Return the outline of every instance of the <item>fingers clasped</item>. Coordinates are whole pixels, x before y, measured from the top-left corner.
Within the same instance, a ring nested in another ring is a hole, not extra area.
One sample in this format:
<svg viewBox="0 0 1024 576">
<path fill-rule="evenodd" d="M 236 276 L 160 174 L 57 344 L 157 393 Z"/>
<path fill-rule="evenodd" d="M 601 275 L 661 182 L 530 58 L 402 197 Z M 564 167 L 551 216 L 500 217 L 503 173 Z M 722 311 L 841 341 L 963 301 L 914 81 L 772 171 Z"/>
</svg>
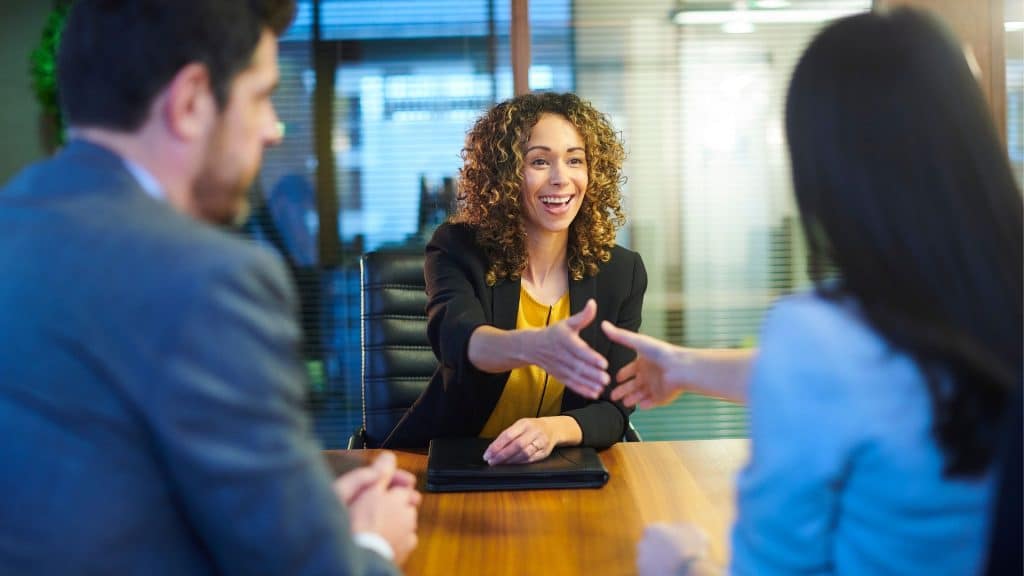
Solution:
<svg viewBox="0 0 1024 576">
<path fill-rule="evenodd" d="M 380 535 L 391 546 L 397 564 L 401 564 L 416 546 L 418 541 L 416 534 L 418 519 L 418 510 L 422 497 L 415 487 L 415 476 L 408 472 L 397 468 L 394 454 L 385 451 L 373 463 L 345 474 L 336 481 L 334 487 L 338 497 L 349 509 L 350 528 L 354 532 L 370 532 Z"/>
</svg>

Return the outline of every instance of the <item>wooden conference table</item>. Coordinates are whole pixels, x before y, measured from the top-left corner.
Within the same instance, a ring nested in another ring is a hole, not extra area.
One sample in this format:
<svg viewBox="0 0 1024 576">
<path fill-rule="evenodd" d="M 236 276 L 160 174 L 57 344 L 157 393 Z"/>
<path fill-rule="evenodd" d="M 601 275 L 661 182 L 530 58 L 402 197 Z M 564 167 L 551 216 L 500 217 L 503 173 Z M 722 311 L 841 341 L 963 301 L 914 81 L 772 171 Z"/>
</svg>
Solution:
<svg viewBox="0 0 1024 576">
<path fill-rule="evenodd" d="M 729 558 L 728 533 L 734 516 L 735 476 L 748 457 L 748 440 L 703 440 L 663 442 L 619 443 L 600 454 L 611 478 L 602 489 L 511 491 L 440 494 L 425 492 L 419 515 L 419 545 L 404 567 L 407 575 L 460 574 L 517 575 L 528 574 L 601 576 L 635 574 L 636 545 L 648 523 L 664 521 L 692 521 L 706 530 L 710 538 L 712 559 L 721 564 Z M 417 475 L 421 490 L 426 474 L 426 455 L 397 451 L 399 465 Z M 377 450 L 327 451 L 328 459 L 349 456 L 372 458 Z"/>
</svg>

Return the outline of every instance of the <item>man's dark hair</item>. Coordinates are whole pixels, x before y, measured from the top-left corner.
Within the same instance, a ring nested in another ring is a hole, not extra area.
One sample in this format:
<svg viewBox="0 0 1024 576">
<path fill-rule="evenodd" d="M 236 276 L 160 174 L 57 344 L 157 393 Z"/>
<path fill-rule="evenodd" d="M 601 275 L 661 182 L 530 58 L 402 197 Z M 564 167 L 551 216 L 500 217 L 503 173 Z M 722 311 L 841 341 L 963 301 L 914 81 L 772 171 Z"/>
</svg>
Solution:
<svg viewBox="0 0 1024 576">
<path fill-rule="evenodd" d="M 295 13 L 295 0 L 76 0 L 61 40 L 57 65 L 58 82 L 62 110 L 70 126 L 84 126 L 131 131 L 141 126 L 155 97 L 184 65 L 197 61 L 207 66 L 213 91 L 219 107 L 226 105 L 233 77 L 249 65 L 263 29 L 269 29 L 279 36 L 290 23 Z"/>
<path fill-rule="evenodd" d="M 828 27 L 811 43 L 794 72 L 786 106 L 786 123 L 795 192 L 809 245 L 810 267 L 821 292 L 833 297 L 853 296 L 871 325 L 891 344 L 912 356 L 926 378 L 933 406 L 933 432 L 946 457 L 946 472 L 963 476 L 984 471 L 992 459 L 1001 414 L 1011 393 L 1022 381 L 1022 198 L 978 82 L 972 75 L 960 45 L 938 21 L 923 12 L 901 9 L 850 17 Z M 824 279 L 829 269 L 839 272 L 838 285 Z"/>
</svg>

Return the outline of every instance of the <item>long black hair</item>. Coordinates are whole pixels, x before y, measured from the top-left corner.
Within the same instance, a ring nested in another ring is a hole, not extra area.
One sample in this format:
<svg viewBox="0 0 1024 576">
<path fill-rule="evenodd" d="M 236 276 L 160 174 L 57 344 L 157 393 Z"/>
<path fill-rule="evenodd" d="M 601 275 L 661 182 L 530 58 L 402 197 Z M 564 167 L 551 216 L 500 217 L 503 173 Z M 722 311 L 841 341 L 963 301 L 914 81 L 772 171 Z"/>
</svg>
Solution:
<svg viewBox="0 0 1024 576">
<path fill-rule="evenodd" d="M 945 455 L 947 474 L 962 475 L 983 472 L 991 460 L 1000 418 L 1010 391 L 1021 384 L 1022 348 L 1022 198 L 980 88 L 960 46 L 936 19 L 920 11 L 900 9 L 889 12 L 856 15 L 830 25 L 812 41 L 793 74 L 786 105 L 786 126 L 795 192 L 809 249 L 809 270 L 820 292 L 831 298 L 854 297 L 871 325 L 893 346 L 910 354 L 924 373 L 934 410 L 934 434 Z M 831 271 L 838 275 L 838 283 L 823 282 Z"/>
</svg>

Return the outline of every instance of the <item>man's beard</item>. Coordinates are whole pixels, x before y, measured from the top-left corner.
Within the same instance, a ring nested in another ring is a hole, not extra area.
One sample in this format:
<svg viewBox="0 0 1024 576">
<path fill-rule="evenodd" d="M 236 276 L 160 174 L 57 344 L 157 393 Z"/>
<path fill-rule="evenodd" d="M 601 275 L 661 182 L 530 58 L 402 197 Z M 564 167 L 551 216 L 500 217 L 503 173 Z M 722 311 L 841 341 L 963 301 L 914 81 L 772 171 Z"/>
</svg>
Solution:
<svg viewBox="0 0 1024 576">
<path fill-rule="evenodd" d="M 205 160 L 194 184 L 193 193 L 195 216 L 204 221 L 220 226 L 241 225 L 249 215 L 249 205 L 247 193 L 257 174 L 243 169 L 239 159 L 233 158 L 224 142 L 222 127 L 218 126 L 208 142 L 204 156 Z"/>
<path fill-rule="evenodd" d="M 200 175 L 196 182 L 194 189 L 194 207 L 197 217 L 202 220 L 219 226 L 236 225 L 243 223 L 248 216 L 249 206 L 246 193 L 251 182 L 247 179 L 239 179 L 233 182 L 226 182 L 212 170 L 207 168 Z"/>
</svg>

